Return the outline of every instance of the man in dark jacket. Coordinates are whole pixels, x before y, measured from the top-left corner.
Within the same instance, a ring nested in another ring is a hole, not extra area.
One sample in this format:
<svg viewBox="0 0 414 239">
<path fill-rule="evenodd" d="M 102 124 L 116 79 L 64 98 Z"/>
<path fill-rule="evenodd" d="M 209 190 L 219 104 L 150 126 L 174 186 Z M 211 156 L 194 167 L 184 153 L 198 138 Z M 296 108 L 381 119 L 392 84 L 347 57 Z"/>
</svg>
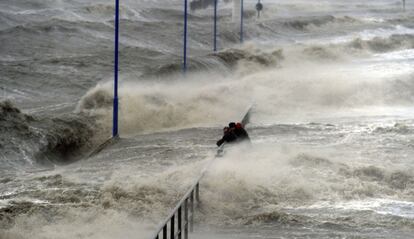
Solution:
<svg viewBox="0 0 414 239">
<path fill-rule="evenodd" d="M 240 123 L 238 123 L 235 125 L 234 132 L 236 135 L 238 139 L 238 140 L 242 141 L 243 140 L 248 140 L 250 141 L 247 131 L 244 129 L 242 124 Z"/>
<path fill-rule="evenodd" d="M 237 140 L 240 141 L 246 140 L 250 140 L 248 134 L 244 128 L 243 127 L 241 123 L 230 122 L 229 125 L 230 131 L 233 131 L 236 136 L 237 136 Z"/>
<path fill-rule="evenodd" d="M 237 137 L 233 131 L 232 129 L 231 131 L 229 127 L 224 127 L 223 132 L 223 138 L 216 142 L 217 146 L 221 146 L 224 142 L 232 142 L 237 140 Z"/>
</svg>

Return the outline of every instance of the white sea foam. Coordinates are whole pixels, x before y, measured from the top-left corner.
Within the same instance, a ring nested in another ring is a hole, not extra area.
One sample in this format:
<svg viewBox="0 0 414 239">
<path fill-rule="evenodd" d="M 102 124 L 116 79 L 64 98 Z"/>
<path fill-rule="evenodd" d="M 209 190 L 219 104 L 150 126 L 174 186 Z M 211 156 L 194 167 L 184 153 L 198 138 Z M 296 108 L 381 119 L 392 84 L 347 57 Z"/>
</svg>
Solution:
<svg viewBox="0 0 414 239">
<path fill-rule="evenodd" d="M 409 218 L 414 219 L 414 202 L 397 200 L 393 199 L 377 198 L 365 200 L 356 200 L 337 202 L 322 202 L 314 204 L 305 208 L 314 209 L 330 209 L 348 211 L 373 211 L 380 214 L 391 215 Z"/>
</svg>

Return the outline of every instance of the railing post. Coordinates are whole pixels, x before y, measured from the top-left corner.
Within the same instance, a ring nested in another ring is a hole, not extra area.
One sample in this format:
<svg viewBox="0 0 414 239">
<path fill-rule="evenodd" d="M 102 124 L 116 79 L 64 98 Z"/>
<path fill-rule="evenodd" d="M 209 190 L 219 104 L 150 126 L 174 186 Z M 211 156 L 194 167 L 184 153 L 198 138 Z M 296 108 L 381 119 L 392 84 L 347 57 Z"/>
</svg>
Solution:
<svg viewBox="0 0 414 239">
<path fill-rule="evenodd" d="M 190 232 L 193 232 L 193 228 L 194 216 L 194 191 L 192 191 L 190 197 L 190 213 L 191 211 L 190 220 Z"/>
<path fill-rule="evenodd" d="M 175 214 L 173 214 L 172 218 L 171 216 L 170 224 L 171 222 L 170 227 L 171 225 L 170 230 L 170 239 L 174 239 L 175 237 Z"/>
<path fill-rule="evenodd" d="M 163 228 L 163 239 L 167 239 L 167 224 L 165 224 Z"/>
<path fill-rule="evenodd" d="M 178 232 L 178 239 L 182 239 L 182 207 L 180 206 L 178 210 L 178 230 L 177 228 Z"/>
<path fill-rule="evenodd" d="M 189 198 L 185 199 L 184 206 L 184 239 L 188 239 L 188 223 L 189 225 L 188 216 L 188 199 Z"/>
<path fill-rule="evenodd" d="M 200 202 L 199 189 L 199 183 L 197 183 L 196 186 L 195 190 L 196 192 L 196 198 L 197 206 Z"/>
</svg>

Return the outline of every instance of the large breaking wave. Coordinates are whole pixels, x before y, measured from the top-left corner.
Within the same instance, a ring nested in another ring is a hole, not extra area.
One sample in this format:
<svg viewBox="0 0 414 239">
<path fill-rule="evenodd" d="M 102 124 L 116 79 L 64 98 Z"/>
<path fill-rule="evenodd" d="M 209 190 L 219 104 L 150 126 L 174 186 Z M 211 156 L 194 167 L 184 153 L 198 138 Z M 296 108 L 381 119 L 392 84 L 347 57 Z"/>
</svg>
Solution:
<svg viewBox="0 0 414 239">
<path fill-rule="evenodd" d="M 97 134 L 98 129 L 93 119 L 89 119 L 80 115 L 69 115 L 53 118 L 41 118 L 24 114 L 9 101 L 0 102 L 0 111 L 1 135 L 0 139 L 1 159 L 2 164 L 0 168 L 5 170 L 13 168 L 18 169 L 24 167 L 31 167 L 34 165 L 51 167 L 55 164 L 66 164 L 77 160 L 87 155 L 99 141 L 95 137 Z"/>
</svg>

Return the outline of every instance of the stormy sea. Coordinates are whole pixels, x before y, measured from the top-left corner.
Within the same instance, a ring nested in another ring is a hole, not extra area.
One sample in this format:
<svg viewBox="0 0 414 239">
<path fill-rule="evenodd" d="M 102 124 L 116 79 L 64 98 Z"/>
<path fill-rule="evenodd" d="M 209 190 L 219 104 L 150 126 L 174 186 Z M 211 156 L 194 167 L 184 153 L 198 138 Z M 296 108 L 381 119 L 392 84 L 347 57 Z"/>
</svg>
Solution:
<svg viewBox="0 0 414 239">
<path fill-rule="evenodd" d="M 119 139 L 94 152 L 112 133 L 114 70 L 114 0 L 0 0 L 0 239 L 73 239 L 150 238 L 159 223 L 163 221 L 206 166 L 214 160 L 200 183 L 201 206 L 195 212 L 195 227 L 189 238 L 209 239 L 254 238 L 371 238 L 414 238 L 414 1 L 390 0 L 320 0 L 262 0 L 263 8 L 258 18 L 255 0 L 244 0 L 244 41 L 240 43 L 240 26 L 232 0 L 218 0 L 217 52 L 213 52 L 213 1 L 188 1 L 188 71 L 182 74 L 183 38 L 183 0 L 121 0 L 119 29 Z M 250 105 L 250 122 L 245 126 L 252 143 L 248 146 L 224 147 L 224 156 L 216 160 L 216 141 L 222 137 L 222 128 L 231 121 L 239 122 Z"/>
</svg>

